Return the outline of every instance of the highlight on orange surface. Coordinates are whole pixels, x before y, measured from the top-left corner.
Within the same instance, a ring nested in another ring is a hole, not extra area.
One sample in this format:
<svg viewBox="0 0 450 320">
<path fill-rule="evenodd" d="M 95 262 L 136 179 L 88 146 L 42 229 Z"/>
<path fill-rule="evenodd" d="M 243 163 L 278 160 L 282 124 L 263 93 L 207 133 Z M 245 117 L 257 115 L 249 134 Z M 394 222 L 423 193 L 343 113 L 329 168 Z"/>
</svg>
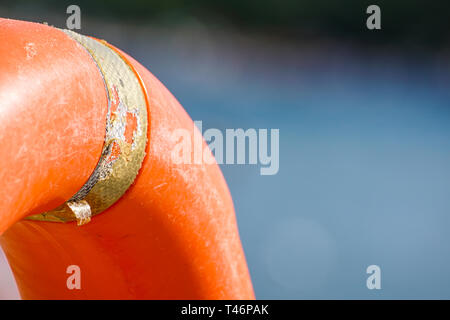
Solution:
<svg viewBox="0 0 450 320">
<path fill-rule="evenodd" d="M 0 243 L 9 261 L 21 295 L 25 299 L 253 299 L 254 295 L 237 228 L 232 200 L 227 185 L 217 164 L 174 164 L 170 156 L 176 142 L 171 139 L 171 131 L 178 129 L 192 130 L 192 120 L 173 96 L 150 72 L 128 55 L 109 45 L 113 53 L 120 55 L 136 75 L 144 93 L 148 109 L 145 155 L 135 180 L 119 200 L 81 227 L 75 221 L 64 223 L 23 219 L 50 211 L 72 198 L 92 178 L 104 150 L 107 125 L 108 107 L 111 97 L 100 69 L 90 52 L 62 30 L 39 24 L 5 19 L 0 19 L 0 46 L 0 178 L 4 185 L 0 192 Z M 69 286 L 72 270 L 79 270 L 79 286 Z M 138 126 L 130 116 L 127 121 L 134 132 Z M 132 132 L 124 130 L 126 139 L 131 142 Z"/>
</svg>

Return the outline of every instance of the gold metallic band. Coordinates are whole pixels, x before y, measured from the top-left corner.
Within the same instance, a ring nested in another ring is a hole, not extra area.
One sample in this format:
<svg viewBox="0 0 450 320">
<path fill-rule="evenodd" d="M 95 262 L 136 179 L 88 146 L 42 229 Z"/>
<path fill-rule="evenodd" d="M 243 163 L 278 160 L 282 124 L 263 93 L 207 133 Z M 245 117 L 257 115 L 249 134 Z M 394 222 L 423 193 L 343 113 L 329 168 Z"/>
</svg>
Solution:
<svg viewBox="0 0 450 320">
<path fill-rule="evenodd" d="M 134 181 L 142 164 L 145 154 L 145 149 L 147 141 L 147 106 L 146 93 L 142 82 L 132 68 L 123 58 L 105 42 L 81 35 L 71 31 L 65 30 L 63 31 L 83 46 L 90 54 L 96 63 L 103 77 L 108 97 L 108 106 L 105 141 L 101 157 L 93 173 L 83 187 L 70 199 L 66 203 L 51 211 L 28 217 L 33 220 L 61 222 L 77 221 L 80 226 L 90 221 L 91 216 L 101 213 L 113 204 L 121 197 Z"/>
</svg>

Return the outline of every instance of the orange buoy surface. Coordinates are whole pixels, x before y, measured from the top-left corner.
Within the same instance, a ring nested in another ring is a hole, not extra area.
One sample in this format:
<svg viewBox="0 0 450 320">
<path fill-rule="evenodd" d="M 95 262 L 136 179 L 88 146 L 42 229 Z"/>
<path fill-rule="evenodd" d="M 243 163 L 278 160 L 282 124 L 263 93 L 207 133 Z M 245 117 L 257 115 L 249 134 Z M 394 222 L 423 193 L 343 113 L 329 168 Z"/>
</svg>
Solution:
<svg viewBox="0 0 450 320">
<path fill-rule="evenodd" d="M 22 297 L 26 299 L 253 299 L 254 295 L 237 228 L 232 200 L 225 181 L 217 164 L 175 164 L 170 156 L 177 142 L 172 139 L 173 129 L 193 130 L 192 120 L 173 96 L 150 72 L 132 58 L 109 45 L 135 72 L 146 95 L 148 123 L 145 157 L 134 182 L 112 206 L 91 218 L 89 223 L 79 226 L 74 221 L 65 223 L 27 220 L 23 218 L 52 210 L 61 205 L 80 190 L 93 173 L 104 150 L 106 121 L 110 99 L 99 67 L 87 50 L 61 30 L 34 23 L 0 19 L 0 39 L 8 39 L 0 43 L 0 177 L 4 187 L 0 191 L 1 208 L 0 217 L 0 242 L 10 264 Z M 68 266 L 79 266 L 81 289 L 68 288 Z"/>
</svg>

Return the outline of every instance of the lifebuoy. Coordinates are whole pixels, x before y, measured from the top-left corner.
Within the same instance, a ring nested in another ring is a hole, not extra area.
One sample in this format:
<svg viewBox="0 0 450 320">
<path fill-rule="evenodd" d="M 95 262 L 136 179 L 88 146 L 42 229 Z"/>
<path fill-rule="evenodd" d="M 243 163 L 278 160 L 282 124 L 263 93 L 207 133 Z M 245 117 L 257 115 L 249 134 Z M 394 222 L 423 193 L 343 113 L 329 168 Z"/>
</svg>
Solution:
<svg viewBox="0 0 450 320">
<path fill-rule="evenodd" d="M 0 180 L 2 184 L 0 191 L 0 242 L 14 274 L 21 296 L 25 299 L 253 299 L 254 295 L 237 228 L 232 200 L 225 181 L 217 164 L 175 164 L 170 157 L 175 143 L 170 134 L 175 129 L 193 130 L 192 120 L 173 96 L 150 72 L 128 55 L 102 41 L 74 34 L 40 24 L 0 18 Z M 67 268 L 74 265 L 81 271 L 81 288 L 71 290 L 67 285 Z M 124 139 L 124 146 L 112 135 L 108 141 L 108 128 L 112 115 L 120 114 L 127 127 L 110 130 Z M 136 78 L 114 78 L 119 64 L 126 65 Z M 120 113 L 121 102 L 126 106 L 145 103 L 145 112 L 137 115 L 129 108 Z M 103 53 L 122 59 L 111 67 L 111 75 L 103 63 Z M 120 156 L 126 157 L 126 169 L 118 165 L 112 169 L 107 166 Z M 128 177 L 114 180 L 119 166 L 128 173 Z M 140 86 L 133 97 L 122 95 L 136 87 Z M 107 184 L 103 184 L 103 174 L 114 176 Z M 99 54 L 88 45 L 104 47 Z M 100 165 L 115 172 L 101 171 Z M 83 225 L 78 227 L 71 214 Z M 140 150 L 137 141 L 144 143 Z"/>
</svg>

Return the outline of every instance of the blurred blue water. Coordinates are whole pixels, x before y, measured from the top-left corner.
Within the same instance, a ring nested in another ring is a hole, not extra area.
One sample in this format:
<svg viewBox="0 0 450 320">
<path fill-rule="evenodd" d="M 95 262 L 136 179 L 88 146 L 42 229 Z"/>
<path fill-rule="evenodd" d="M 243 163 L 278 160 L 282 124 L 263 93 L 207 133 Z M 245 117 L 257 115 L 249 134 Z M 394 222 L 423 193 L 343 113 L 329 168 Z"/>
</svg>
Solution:
<svg viewBox="0 0 450 320">
<path fill-rule="evenodd" d="M 350 47 L 322 48 L 283 47 L 239 44 L 229 39 L 189 44 L 189 38 L 182 45 L 175 41 L 151 41 L 139 44 L 131 41 L 129 51 L 155 74 L 176 96 L 194 120 L 203 120 L 203 128 L 280 128 L 280 172 L 274 176 L 260 176 L 258 166 L 222 166 L 235 203 L 241 236 L 255 288 L 257 298 L 450 298 L 450 216 L 450 115 L 449 70 L 444 58 L 440 56 L 393 53 L 371 53 Z M 368 290 L 366 286 L 366 268 L 373 264 L 380 265 L 382 274 L 381 290 Z"/>
</svg>

